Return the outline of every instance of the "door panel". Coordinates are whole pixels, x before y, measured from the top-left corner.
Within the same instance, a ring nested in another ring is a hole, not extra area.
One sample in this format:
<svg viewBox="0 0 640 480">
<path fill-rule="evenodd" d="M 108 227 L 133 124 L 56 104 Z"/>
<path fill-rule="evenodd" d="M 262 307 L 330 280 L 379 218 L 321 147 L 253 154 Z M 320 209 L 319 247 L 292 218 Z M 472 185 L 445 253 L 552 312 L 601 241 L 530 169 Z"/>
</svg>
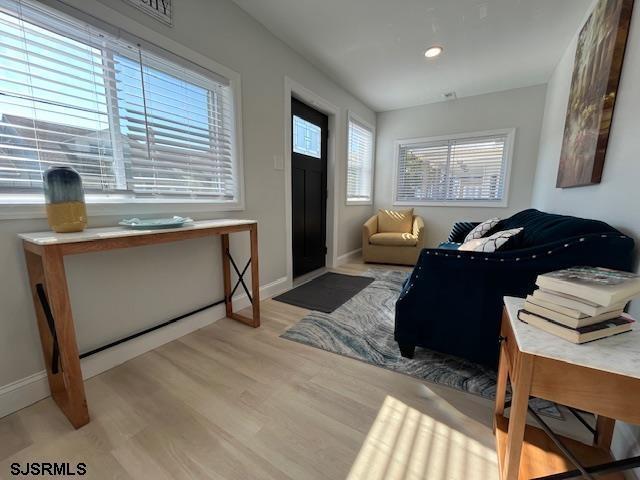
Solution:
<svg viewBox="0 0 640 480">
<path fill-rule="evenodd" d="M 304 210 L 305 200 L 305 170 L 294 166 L 292 169 L 292 219 L 293 232 L 292 230 L 293 239 L 292 243 L 293 251 L 294 277 L 296 269 L 296 259 L 304 252 L 305 246 L 305 214 Z"/>
<path fill-rule="evenodd" d="M 293 273 L 295 277 L 325 266 L 326 248 L 326 206 L 328 117 L 314 109 L 295 99 L 292 99 L 292 217 Z"/>
<path fill-rule="evenodd" d="M 324 212 L 324 188 L 322 174 L 318 172 L 307 170 L 305 178 L 305 193 L 306 197 L 305 208 L 305 232 L 306 236 L 305 247 L 305 256 L 312 256 L 318 252 L 324 256 L 324 223 L 323 218 Z"/>
</svg>

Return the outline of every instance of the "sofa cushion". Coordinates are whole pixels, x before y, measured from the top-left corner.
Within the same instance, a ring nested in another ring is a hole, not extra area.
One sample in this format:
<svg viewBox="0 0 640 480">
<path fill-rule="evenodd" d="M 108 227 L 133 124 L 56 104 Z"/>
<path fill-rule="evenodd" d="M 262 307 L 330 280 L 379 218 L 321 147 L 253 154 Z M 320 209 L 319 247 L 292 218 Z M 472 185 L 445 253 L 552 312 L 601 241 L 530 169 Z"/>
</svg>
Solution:
<svg viewBox="0 0 640 480">
<path fill-rule="evenodd" d="M 369 240 L 371 244 L 383 246 L 405 246 L 412 247 L 417 245 L 418 237 L 409 233 L 378 233 L 371 236 Z"/>
<path fill-rule="evenodd" d="M 412 233 L 413 215 L 413 209 L 401 210 L 394 210 L 380 209 L 378 213 L 378 233 Z"/>
<path fill-rule="evenodd" d="M 504 246 L 503 250 L 510 250 L 531 247 L 564 240 L 572 237 L 595 233 L 619 233 L 612 226 L 600 221 L 547 213 L 532 209 L 527 209 L 499 222 L 489 233 L 489 235 L 505 230 L 522 227 L 523 232 Z"/>
</svg>

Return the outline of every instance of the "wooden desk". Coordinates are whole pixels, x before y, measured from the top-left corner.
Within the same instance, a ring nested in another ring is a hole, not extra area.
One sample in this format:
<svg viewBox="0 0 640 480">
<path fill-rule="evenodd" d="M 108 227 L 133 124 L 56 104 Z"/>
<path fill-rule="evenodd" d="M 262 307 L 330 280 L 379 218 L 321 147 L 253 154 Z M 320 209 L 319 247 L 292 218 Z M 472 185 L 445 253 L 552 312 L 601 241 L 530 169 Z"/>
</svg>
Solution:
<svg viewBox="0 0 640 480">
<path fill-rule="evenodd" d="M 495 428 L 500 473 L 503 480 L 529 479 L 543 477 L 560 472 L 574 471 L 576 468 L 543 430 L 526 425 L 529 396 L 542 398 L 598 415 L 593 445 L 587 445 L 559 436 L 561 441 L 583 465 L 590 466 L 611 462 L 610 446 L 616 419 L 640 425 L 640 369 L 640 331 L 637 326 L 634 331 L 583 345 L 575 345 L 517 320 L 517 313 L 524 305 L 524 299 L 506 297 L 501 330 L 502 337 L 495 411 Z M 508 421 L 504 416 L 507 379 L 511 380 L 512 398 Z M 624 478 L 620 472 L 597 478 Z M 630 460 L 639 465 L 637 457 Z"/>
<path fill-rule="evenodd" d="M 227 316 L 253 327 L 260 326 L 259 269 L 257 222 L 250 220 L 210 220 L 194 222 L 181 228 L 155 230 L 135 230 L 118 227 L 88 229 L 82 232 L 61 234 L 52 232 L 40 232 L 19 235 L 22 239 L 44 357 L 52 396 L 74 427 L 78 428 L 90 422 L 80 365 L 80 361 L 64 265 L 63 256 L 156 244 L 217 235 L 221 236 L 224 295 Z M 251 258 L 241 273 L 229 253 L 229 234 L 244 231 L 250 232 Z M 231 265 L 235 270 L 252 303 L 252 318 L 233 313 L 232 295 L 234 288 L 231 284 Z M 241 277 L 251 264 L 252 285 L 250 295 Z"/>
</svg>

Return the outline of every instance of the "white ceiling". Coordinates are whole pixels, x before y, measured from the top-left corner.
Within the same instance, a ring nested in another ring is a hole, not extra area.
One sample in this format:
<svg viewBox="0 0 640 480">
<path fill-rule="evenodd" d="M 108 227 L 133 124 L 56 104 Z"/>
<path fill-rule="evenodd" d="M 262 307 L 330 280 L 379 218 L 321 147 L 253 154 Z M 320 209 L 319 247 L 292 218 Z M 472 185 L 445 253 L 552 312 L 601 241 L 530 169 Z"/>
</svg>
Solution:
<svg viewBox="0 0 640 480">
<path fill-rule="evenodd" d="M 233 0 L 268 29 L 376 111 L 381 111 L 440 101 L 444 92 L 454 91 L 461 97 L 545 83 L 585 16 L 593 0 Z M 444 55 L 428 61 L 423 55 L 426 48 L 434 44 L 443 45 Z"/>
</svg>

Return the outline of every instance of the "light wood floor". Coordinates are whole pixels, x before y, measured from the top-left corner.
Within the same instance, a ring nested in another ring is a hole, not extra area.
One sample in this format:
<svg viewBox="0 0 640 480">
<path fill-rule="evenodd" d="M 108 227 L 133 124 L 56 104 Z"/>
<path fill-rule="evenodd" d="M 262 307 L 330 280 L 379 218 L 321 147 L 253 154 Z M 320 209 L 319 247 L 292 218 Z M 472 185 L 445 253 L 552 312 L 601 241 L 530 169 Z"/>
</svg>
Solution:
<svg viewBox="0 0 640 480">
<path fill-rule="evenodd" d="M 226 319 L 163 346 L 85 382 L 92 422 L 76 432 L 49 398 L 0 420 L 0 478 L 8 478 L 11 462 L 53 461 L 86 462 L 88 478 L 153 479 L 347 479 L 497 479 L 494 440 L 491 430 L 492 402 L 453 390 L 424 383 L 409 377 L 279 338 L 281 333 L 308 313 L 303 309 L 269 300 L 262 302 L 262 327 L 256 330 Z M 369 267 L 354 263 L 340 269 L 343 273 L 357 273 Z"/>
</svg>

